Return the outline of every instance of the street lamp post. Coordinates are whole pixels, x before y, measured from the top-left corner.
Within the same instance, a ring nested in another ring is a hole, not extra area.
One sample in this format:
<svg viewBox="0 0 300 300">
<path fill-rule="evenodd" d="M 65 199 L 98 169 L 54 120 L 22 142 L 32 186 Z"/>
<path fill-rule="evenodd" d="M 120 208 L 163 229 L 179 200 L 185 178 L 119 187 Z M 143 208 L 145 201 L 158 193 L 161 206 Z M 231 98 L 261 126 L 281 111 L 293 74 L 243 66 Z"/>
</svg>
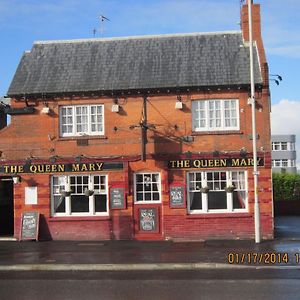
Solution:
<svg viewBox="0 0 300 300">
<path fill-rule="evenodd" d="M 258 177 L 259 173 L 257 167 L 257 144 L 256 121 L 256 109 L 255 92 L 254 71 L 253 48 L 253 41 L 252 18 L 252 4 L 253 0 L 248 0 L 248 9 L 249 29 L 249 33 L 250 65 L 250 80 L 251 92 L 250 99 L 252 111 L 252 130 L 253 152 L 253 165 L 254 187 L 254 216 L 255 238 L 255 242 L 259 244 L 261 240 L 260 231 L 260 212 L 258 194 Z"/>
</svg>

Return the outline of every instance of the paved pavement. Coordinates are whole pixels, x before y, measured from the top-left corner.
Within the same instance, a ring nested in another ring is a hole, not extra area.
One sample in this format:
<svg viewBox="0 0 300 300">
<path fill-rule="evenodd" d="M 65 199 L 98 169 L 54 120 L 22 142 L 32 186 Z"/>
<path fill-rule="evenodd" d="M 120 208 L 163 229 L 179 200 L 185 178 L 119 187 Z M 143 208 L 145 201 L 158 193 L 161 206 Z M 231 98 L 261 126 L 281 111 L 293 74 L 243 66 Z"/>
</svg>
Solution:
<svg viewBox="0 0 300 300">
<path fill-rule="evenodd" d="M 48 241 L 44 242 L 26 241 L 20 242 L 0 241 L 0 271 L 25 271 L 40 270 L 45 271 L 68 270 L 85 270 L 89 271 L 96 270 L 121 271 L 128 270 L 180 270 L 246 268 L 292 268 L 300 269 L 300 217 L 290 219 L 284 218 L 274 224 L 279 237 L 271 241 L 262 241 L 259 245 L 252 241 L 232 240 L 195 242 L 149 241 L 84 241 L 80 242 L 68 241 Z M 294 232 L 294 238 L 290 232 Z"/>
</svg>

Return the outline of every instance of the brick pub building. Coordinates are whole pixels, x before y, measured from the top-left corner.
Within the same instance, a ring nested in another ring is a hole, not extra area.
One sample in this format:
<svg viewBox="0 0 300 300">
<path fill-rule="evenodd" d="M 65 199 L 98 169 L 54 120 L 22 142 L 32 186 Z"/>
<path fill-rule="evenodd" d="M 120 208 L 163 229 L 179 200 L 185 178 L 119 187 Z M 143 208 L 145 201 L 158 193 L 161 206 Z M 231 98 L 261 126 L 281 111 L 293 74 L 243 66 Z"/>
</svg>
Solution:
<svg viewBox="0 0 300 300">
<path fill-rule="evenodd" d="M 159 240 L 163 239 L 186 240 L 217 239 L 249 239 L 254 237 L 254 207 L 251 113 L 251 107 L 248 103 L 250 84 L 247 4 L 241 10 L 241 31 L 98 39 L 35 42 L 31 50 L 24 53 L 8 91 L 12 104 L 4 109 L 11 117 L 11 124 L 0 131 L 0 151 L 1 201 L 13 210 L 10 219 L 3 224 L 1 234 L 10 234 L 19 237 L 22 213 L 32 211 L 40 213 L 40 238 L 72 240 L 121 239 Z M 257 109 L 260 219 L 262 238 L 273 238 L 273 220 L 271 178 L 270 124 L 270 102 L 267 64 L 260 31 L 260 6 L 256 3 L 253 7 L 255 51 L 255 78 Z"/>
</svg>

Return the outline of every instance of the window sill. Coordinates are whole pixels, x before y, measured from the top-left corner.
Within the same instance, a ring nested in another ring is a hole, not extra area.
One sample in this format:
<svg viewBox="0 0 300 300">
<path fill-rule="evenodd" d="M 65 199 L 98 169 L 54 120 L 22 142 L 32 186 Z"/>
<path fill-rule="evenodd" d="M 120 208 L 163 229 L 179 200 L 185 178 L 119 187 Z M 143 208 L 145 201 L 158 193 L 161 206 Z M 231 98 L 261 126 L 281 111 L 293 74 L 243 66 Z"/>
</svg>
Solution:
<svg viewBox="0 0 300 300">
<path fill-rule="evenodd" d="M 75 222 L 82 221 L 101 221 L 110 220 L 110 216 L 106 215 L 107 216 L 53 216 L 49 218 L 49 222 L 60 222 L 73 221 L 71 222 L 77 221 Z"/>
<path fill-rule="evenodd" d="M 186 217 L 189 219 L 206 219 L 215 218 L 213 219 L 222 218 L 246 218 L 253 217 L 251 216 L 253 215 L 248 212 L 225 212 L 219 213 L 211 212 L 213 213 L 206 212 L 208 213 L 192 213 L 187 215 Z"/>
<path fill-rule="evenodd" d="M 137 201 L 133 203 L 136 205 L 147 205 L 151 204 L 149 205 L 154 204 L 162 204 L 162 201 Z"/>
<path fill-rule="evenodd" d="M 60 137 L 56 140 L 59 141 L 65 141 L 72 140 L 76 141 L 77 140 L 90 140 L 101 139 L 105 139 L 109 138 L 106 136 L 94 135 L 96 136 L 92 135 L 87 135 L 83 136 L 79 136 L 65 137 Z"/>
<path fill-rule="evenodd" d="M 192 132 L 191 136 L 195 136 L 212 135 L 242 135 L 243 133 L 242 131 L 238 130 L 222 130 L 218 131 L 198 131 Z"/>
</svg>

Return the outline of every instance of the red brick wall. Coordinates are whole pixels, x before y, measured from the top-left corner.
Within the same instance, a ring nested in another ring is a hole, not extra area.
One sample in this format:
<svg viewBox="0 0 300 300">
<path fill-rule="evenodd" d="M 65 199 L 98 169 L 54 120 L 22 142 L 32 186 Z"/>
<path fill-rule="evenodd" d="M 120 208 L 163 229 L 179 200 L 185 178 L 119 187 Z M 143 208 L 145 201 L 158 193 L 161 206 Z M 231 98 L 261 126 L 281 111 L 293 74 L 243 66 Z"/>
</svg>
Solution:
<svg viewBox="0 0 300 300">
<path fill-rule="evenodd" d="M 129 129 L 131 125 L 138 125 L 141 119 L 142 97 L 129 97 L 125 99 L 120 99 L 123 113 L 111 113 L 112 99 L 104 98 L 67 100 L 49 101 L 49 106 L 52 111 L 51 115 L 40 114 L 43 105 L 40 101 L 36 105 L 37 112 L 33 115 L 22 115 L 12 116 L 11 125 L 0 131 L 2 155 L 5 160 L 23 160 L 29 157 L 47 159 L 55 154 L 61 157 L 73 157 L 82 154 L 88 156 L 131 156 L 140 155 L 140 128 Z M 248 92 L 235 92 L 231 91 L 223 92 L 209 92 L 182 95 L 184 110 L 175 110 L 176 95 L 148 96 L 148 122 L 155 125 L 156 129 L 148 131 L 148 138 L 147 153 L 167 153 L 171 154 L 188 152 L 211 152 L 217 150 L 221 152 L 237 152 L 244 146 L 250 153 L 252 148 L 252 142 L 249 137 L 252 133 L 251 124 L 251 107 L 247 104 Z M 87 146 L 77 146 L 77 139 L 59 137 L 59 105 L 68 104 L 81 104 L 84 103 L 103 103 L 105 107 L 105 136 L 101 138 L 89 137 Z M 192 133 L 191 110 L 191 101 L 198 99 L 222 99 L 225 98 L 240 99 L 240 130 L 236 132 L 216 132 Z M 257 93 L 257 131 L 260 137 L 258 141 L 258 150 L 270 151 L 269 99 L 268 90 Z M 175 139 L 187 135 L 194 135 L 194 143 L 183 143 Z M 24 104 L 13 102 L 13 106 L 24 106 Z"/>
<path fill-rule="evenodd" d="M 69 160 L 81 154 L 91 157 L 128 156 L 132 160 L 123 172 L 109 172 L 109 185 L 120 184 L 126 188 L 127 198 L 127 208 L 123 210 L 110 210 L 110 217 L 73 218 L 60 219 L 51 217 L 50 208 L 50 193 L 49 174 L 22 175 L 22 183 L 15 185 L 15 236 L 19 235 L 21 212 L 38 209 L 42 215 L 41 236 L 57 239 L 130 239 L 135 237 L 136 229 L 134 223 L 135 208 L 133 201 L 133 172 L 157 171 L 162 173 L 162 199 L 161 233 L 150 237 L 154 239 L 165 238 L 192 239 L 213 238 L 251 238 L 253 234 L 253 181 L 251 167 L 249 171 L 249 214 L 239 214 L 192 216 L 187 215 L 187 209 L 169 209 L 169 185 L 175 182 L 185 183 L 185 171 L 173 171 L 168 173 L 165 162 L 153 161 L 148 156 L 147 163 L 138 161 L 140 153 L 140 128 L 129 129 L 130 125 L 138 125 L 141 119 L 142 97 L 121 98 L 122 113 L 111 113 L 111 106 L 113 102 L 111 98 L 63 99 L 53 99 L 48 101 L 52 114 L 48 115 L 41 114 L 42 102 L 35 103 L 37 112 L 33 115 L 24 115 L 12 116 L 12 123 L 0 132 L 2 155 L 4 162 L 17 162 L 24 163 L 26 158 L 31 157 L 48 161 L 51 156 L 58 155 L 59 159 Z M 252 147 L 251 108 L 247 102 L 249 93 L 241 91 L 237 92 L 229 90 L 225 92 L 216 91 L 182 94 L 184 110 L 175 110 L 176 95 L 154 95 L 148 97 L 148 122 L 155 124 L 156 129 L 148 131 L 147 154 L 181 155 L 188 151 L 204 156 L 211 156 L 213 151 L 220 151 L 220 155 L 238 155 L 243 146 L 251 157 Z M 105 138 L 90 138 L 87 146 L 77 146 L 76 139 L 59 137 L 59 104 L 103 103 L 105 107 Z M 258 152 L 265 156 L 265 167 L 260 169 L 259 182 L 263 238 L 272 238 L 273 223 L 272 212 L 270 137 L 270 112 L 268 89 L 257 92 L 257 112 Z M 199 99 L 222 99 L 225 98 L 240 99 L 240 130 L 236 132 L 214 132 L 192 133 L 191 101 Z M 24 186 L 38 186 L 38 206 L 24 206 Z M 184 143 L 173 140 L 184 135 L 194 135 L 194 143 Z M 12 106 L 24 106 L 24 103 L 13 102 Z"/>
</svg>

